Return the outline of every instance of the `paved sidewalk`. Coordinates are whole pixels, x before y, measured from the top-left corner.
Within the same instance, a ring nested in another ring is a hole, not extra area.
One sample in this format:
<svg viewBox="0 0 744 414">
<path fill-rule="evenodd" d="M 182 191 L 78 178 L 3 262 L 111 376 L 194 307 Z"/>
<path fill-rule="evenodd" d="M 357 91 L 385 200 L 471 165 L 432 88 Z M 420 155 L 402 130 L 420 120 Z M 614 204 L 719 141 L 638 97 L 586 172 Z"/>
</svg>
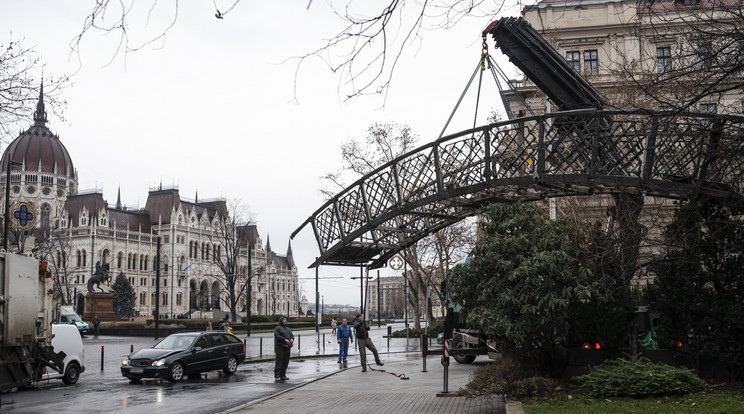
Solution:
<svg viewBox="0 0 744 414">
<path fill-rule="evenodd" d="M 314 381 L 302 384 L 265 398 L 235 408 L 224 412 L 233 414 L 254 413 L 347 413 L 410 413 L 435 414 L 439 413 L 456 414 L 507 414 L 507 407 L 501 399 L 496 397 L 468 399 L 457 395 L 458 390 L 466 385 L 472 372 L 489 361 L 485 360 L 469 364 L 458 364 L 453 361 L 449 368 L 448 393 L 444 393 L 444 369 L 438 356 L 429 356 L 427 360 L 427 372 L 422 372 L 423 362 L 421 358 L 414 360 L 389 358 L 383 367 L 373 366 L 364 374 L 358 364 L 340 364 L 338 371 Z M 521 412 L 510 409 L 508 414 Z"/>
</svg>

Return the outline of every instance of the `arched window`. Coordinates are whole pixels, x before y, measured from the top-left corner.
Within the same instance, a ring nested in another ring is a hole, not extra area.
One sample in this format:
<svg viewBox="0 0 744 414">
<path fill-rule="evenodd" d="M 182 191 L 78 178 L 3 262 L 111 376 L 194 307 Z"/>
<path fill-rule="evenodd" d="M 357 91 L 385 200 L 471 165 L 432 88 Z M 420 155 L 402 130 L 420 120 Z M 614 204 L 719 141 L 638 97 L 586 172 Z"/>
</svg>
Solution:
<svg viewBox="0 0 744 414">
<path fill-rule="evenodd" d="M 77 267 L 81 267 L 82 263 L 82 257 L 81 252 L 82 251 L 78 250 L 76 252 L 76 265 Z"/>
<path fill-rule="evenodd" d="M 146 305 L 146 298 L 147 296 L 145 292 L 141 292 L 139 296 L 139 305 L 143 306 Z"/>
<path fill-rule="evenodd" d="M 82 213 L 81 218 L 80 225 L 82 226 L 86 226 L 87 224 L 87 218 L 86 213 Z"/>
<path fill-rule="evenodd" d="M 127 270 L 128 270 L 132 269 L 132 255 L 130 252 L 127 257 Z"/>
<path fill-rule="evenodd" d="M 140 255 L 139 264 L 139 270 L 142 271 L 144 267 L 144 258 L 146 258 L 142 255 Z"/>
<path fill-rule="evenodd" d="M 87 255 L 85 250 L 82 250 L 82 265 L 83 267 L 87 266 Z"/>
<path fill-rule="evenodd" d="M 181 306 L 182 304 L 182 293 L 178 293 L 177 296 L 176 304 L 177 306 Z"/>
<path fill-rule="evenodd" d="M 201 259 L 204 260 L 205 258 L 205 252 L 206 246 L 204 242 L 202 242 L 201 247 Z"/>
<path fill-rule="evenodd" d="M 161 297 L 162 301 L 161 305 L 168 305 L 168 295 L 167 293 L 163 293 Z"/>
<path fill-rule="evenodd" d="M 44 203 L 41 208 L 40 217 L 40 224 L 42 228 L 46 228 L 50 227 L 50 208 L 49 204 L 45 203 Z"/>
<path fill-rule="evenodd" d="M 122 265 L 123 257 L 123 253 L 121 252 L 120 251 L 117 255 L 117 269 L 121 269 Z"/>
</svg>

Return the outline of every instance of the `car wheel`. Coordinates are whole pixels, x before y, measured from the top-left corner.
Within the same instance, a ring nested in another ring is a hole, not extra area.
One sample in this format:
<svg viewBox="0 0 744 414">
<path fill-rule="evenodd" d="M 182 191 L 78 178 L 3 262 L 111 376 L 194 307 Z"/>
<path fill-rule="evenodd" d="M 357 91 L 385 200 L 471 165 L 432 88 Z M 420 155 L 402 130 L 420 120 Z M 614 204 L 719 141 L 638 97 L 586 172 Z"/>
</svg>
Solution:
<svg viewBox="0 0 744 414">
<path fill-rule="evenodd" d="M 454 359 L 461 364 L 468 364 L 472 363 L 476 359 L 476 355 L 454 355 Z M 465 349 L 466 345 L 459 334 L 453 340 L 452 345 L 452 349 Z"/>
<path fill-rule="evenodd" d="M 238 364 L 237 358 L 234 356 L 230 356 L 227 361 L 226 367 L 222 370 L 225 374 L 230 375 L 236 372 Z"/>
<path fill-rule="evenodd" d="M 78 381 L 80 374 L 80 369 L 79 365 L 75 362 L 70 362 L 67 367 L 64 373 L 62 380 L 65 384 L 74 384 Z"/>
<path fill-rule="evenodd" d="M 171 366 L 169 370 L 168 380 L 174 383 L 182 380 L 184 376 L 184 365 L 180 362 L 174 362 Z"/>
</svg>

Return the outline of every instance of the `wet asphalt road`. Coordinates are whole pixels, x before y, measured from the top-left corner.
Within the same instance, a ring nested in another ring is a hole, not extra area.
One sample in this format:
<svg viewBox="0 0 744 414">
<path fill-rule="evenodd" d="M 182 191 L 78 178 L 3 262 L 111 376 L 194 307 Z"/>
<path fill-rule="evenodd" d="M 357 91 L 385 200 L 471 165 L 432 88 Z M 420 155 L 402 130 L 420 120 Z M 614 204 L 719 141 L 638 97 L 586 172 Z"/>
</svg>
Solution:
<svg viewBox="0 0 744 414">
<path fill-rule="evenodd" d="M 220 371 L 211 371 L 175 384 L 162 380 L 145 380 L 140 384 L 132 384 L 120 374 L 120 362 L 134 349 L 149 347 L 158 342 L 154 338 L 90 336 L 84 338 L 86 368 L 76 385 L 64 385 L 61 380 L 52 380 L 40 383 L 33 388 L 23 389 L 0 396 L 0 413 L 95 413 L 117 411 L 140 413 L 216 413 L 262 398 L 339 370 L 343 365 L 336 362 L 337 346 L 329 330 L 325 330 L 326 337 L 318 350 L 318 336 L 313 332 L 294 332 L 300 349 L 293 349 L 287 375 L 290 379 L 284 382 L 275 382 L 273 372 L 273 350 L 271 334 L 257 334 L 245 339 L 249 361 L 240 365 L 234 375 L 225 375 Z M 397 359 L 420 358 L 420 354 L 406 354 L 405 352 L 418 350 L 418 339 L 392 339 L 388 348 L 388 340 L 382 336 L 388 331 L 384 328 L 371 330 L 373 340 L 384 359 Z M 357 351 L 350 349 L 349 366 L 359 367 Z M 101 346 L 103 349 L 103 369 L 101 369 Z"/>
</svg>

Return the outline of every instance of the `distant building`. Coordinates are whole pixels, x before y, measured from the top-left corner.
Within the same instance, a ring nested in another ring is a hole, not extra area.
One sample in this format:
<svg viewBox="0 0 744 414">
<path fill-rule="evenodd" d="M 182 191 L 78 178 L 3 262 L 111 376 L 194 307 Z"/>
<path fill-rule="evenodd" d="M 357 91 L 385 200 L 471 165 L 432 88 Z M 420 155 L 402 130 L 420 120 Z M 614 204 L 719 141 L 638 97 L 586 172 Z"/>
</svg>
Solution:
<svg viewBox="0 0 744 414">
<path fill-rule="evenodd" d="M 39 246 L 37 255 L 48 261 L 54 277 L 56 298 L 61 302 L 72 301 L 83 314 L 88 280 L 98 265 L 108 264 L 112 282 L 119 273 L 124 273 L 137 294 L 136 311 L 138 315 L 154 315 L 156 302 L 157 240 L 160 236 L 160 266 L 159 307 L 161 315 L 171 317 L 216 309 L 228 310 L 224 274 L 217 263 L 226 255 L 212 224 L 229 213 L 224 199 L 199 200 L 197 195 L 192 201 L 182 198 L 176 186 L 151 188 L 144 208 L 131 209 L 123 206 L 119 194 L 115 205 L 109 205 L 100 190 L 78 191 L 78 176 L 69 153 L 58 137 L 48 129 L 42 87 L 32 126 L 7 146 L 0 163 L 5 172 L 11 159 L 15 165 L 10 177 L 10 205 L 25 201 L 35 212 L 38 220 L 29 231 L 13 231 L 9 239 L 12 250 L 19 250 L 26 235 L 34 235 Z M 250 251 L 254 275 L 251 285 L 251 311 L 255 314 L 298 314 L 298 290 L 297 269 L 290 244 L 285 256 L 272 252 L 268 237 L 264 246 L 255 223 L 239 228 L 246 235 L 238 257 L 239 280 L 238 287 L 244 286 L 248 272 L 248 255 Z M 246 312 L 246 297 L 241 294 L 237 311 Z M 0 187 L 0 202 L 4 203 L 6 183 L 4 178 Z"/>
</svg>

